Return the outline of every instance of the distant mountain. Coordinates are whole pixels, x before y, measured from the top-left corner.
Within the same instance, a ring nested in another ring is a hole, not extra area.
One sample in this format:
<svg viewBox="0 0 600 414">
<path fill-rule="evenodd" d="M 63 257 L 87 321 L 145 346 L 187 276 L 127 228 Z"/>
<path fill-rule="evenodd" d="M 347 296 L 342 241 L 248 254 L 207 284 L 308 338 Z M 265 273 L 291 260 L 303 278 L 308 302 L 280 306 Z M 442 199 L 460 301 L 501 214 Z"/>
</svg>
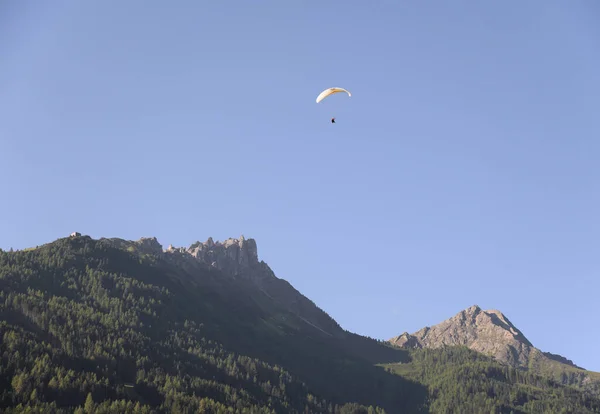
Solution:
<svg viewBox="0 0 600 414">
<path fill-rule="evenodd" d="M 584 387 L 600 379 L 599 375 L 585 370 L 562 356 L 540 351 L 518 330 L 503 313 L 497 310 L 482 310 L 479 306 L 474 305 L 458 313 L 454 316 L 432 327 L 425 327 L 412 334 L 406 332 L 388 340 L 392 345 L 408 349 L 420 349 L 424 348 L 435 349 L 450 346 L 465 346 L 472 350 L 492 357 L 499 362 L 516 368 L 529 369 L 534 372 L 549 375 L 566 384 L 576 384 Z M 600 383 L 594 386 L 599 389 Z"/>
<path fill-rule="evenodd" d="M 53 413 L 185 413 L 189 412 L 247 414 L 302 413 L 355 414 L 407 413 L 554 412 L 600 413 L 600 402 L 593 388 L 575 389 L 551 378 L 555 371 L 522 372 L 464 347 L 408 349 L 346 331 L 336 321 L 287 282 L 275 276 L 267 264 L 259 260 L 255 240 L 244 238 L 199 242 L 185 248 L 163 247 L 154 237 L 131 241 L 115 238 L 96 239 L 76 234 L 35 248 L 8 252 L 0 251 L 0 411 L 4 413 L 36 412 Z M 509 333 L 525 355 L 527 346 L 530 362 L 535 351 L 507 319 L 496 314 L 496 323 Z M 571 377 L 584 371 L 546 356 L 547 361 L 571 369 L 568 383 L 583 387 Z M 489 325 L 489 340 L 507 336 Z M 472 337 L 484 338 L 476 328 L 470 329 Z M 423 346 L 424 337 L 406 338 Z"/>
<path fill-rule="evenodd" d="M 499 311 L 495 310 L 483 311 L 479 306 L 475 305 L 460 312 L 454 316 L 432 327 L 425 327 L 412 334 L 405 333 L 389 340 L 393 344 L 401 347 L 422 348 L 437 348 L 445 346 L 465 345 L 471 349 L 494 357 L 499 361 L 514 366 L 528 366 L 530 355 L 534 348 L 524 335 Z"/>
</svg>

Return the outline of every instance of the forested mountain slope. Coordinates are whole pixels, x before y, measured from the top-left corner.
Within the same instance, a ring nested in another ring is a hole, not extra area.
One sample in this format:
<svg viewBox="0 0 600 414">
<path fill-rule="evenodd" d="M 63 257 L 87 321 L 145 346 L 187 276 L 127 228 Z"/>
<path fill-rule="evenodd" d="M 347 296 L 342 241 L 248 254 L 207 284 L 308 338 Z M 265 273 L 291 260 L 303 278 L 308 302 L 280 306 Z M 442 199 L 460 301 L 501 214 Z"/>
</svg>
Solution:
<svg viewBox="0 0 600 414">
<path fill-rule="evenodd" d="M 381 364 L 390 371 L 428 386 L 428 391 L 431 400 L 428 408 L 430 412 L 471 414 L 488 413 L 511 413 L 515 414 L 528 413 L 575 413 L 579 414 L 592 413 L 600 413 L 600 401 L 596 394 L 564 385 L 547 376 L 540 375 L 528 370 L 515 368 L 463 346 L 445 346 L 437 348 L 411 349 L 408 363 Z"/>
<path fill-rule="evenodd" d="M 597 398 L 537 376 L 524 392 L 517 377 L 509 374 L 499 395 L 514 393 L 520 400 L 510 404 L 497 402 L 487 389 L 488 400 L 462 398 L 468 390 L 479 389 L 495 378 L 495 371 L 477 371 L 469 357 L 449 360 L 402 349 L 345 331 L 329 316 L 282 279 L 278 279 L 264 262 L 259 262 L 254 241 L 241 238 L 219 243 L 211 240 L 188 247 L 163 249 L 154 238 L 135 241 L 78 236 L 59 240 L 34 249 L 0 253 L 0 411 L 21 412 L 27 407 L 38 412 L 333 413 L 376 413 L 448 412 L 444 407 L 455 407 L 455 412 L 468 412 L 469 407 L 515 408 L 533 413 L 538 406 L 573 412 L 599 412 Z M 448 400 L 454 389 L 462 390 Z"/>
<path fill-rule="evenodd" d="M 48 404 L 71 411 L 86 404 L 99 404 L 112 412 L 125 412 L 115 401 L 131 401 L 127 407 L 132 410 L 137 406 L 160 412 L 197 412 L 199 407 L 213 407 L 212 412 L 226 412 L 216 407 L 228 407 L 237 412 L 349 412 L 339 408 L 353 402 L 385 408 L 389 413 L 399 409 L 414 411 L 425 401 L 425 388 L 373 365 L 377 362 L 400 360 L 406 357 L 406 351 L 392 349 L 379 342 L 344 332 L 324 331 L 329 318 L 323 313 L 308 321 L 308 315 L 318 312 L 299 300 L 281 304 L 278 293 L 289 299 L 291 286 L 283 281 L 262 281 L 260 285 L 251 279 L 196 261 L 150 249 L 147 241 L 130 242 L 84 237 L 64 238 L 32 250 L 0 253 L 0 329 L 2 361 L 0 367 L 0 407 L 14 407 L 20 404 L 49 408 Z"/>
</svg>

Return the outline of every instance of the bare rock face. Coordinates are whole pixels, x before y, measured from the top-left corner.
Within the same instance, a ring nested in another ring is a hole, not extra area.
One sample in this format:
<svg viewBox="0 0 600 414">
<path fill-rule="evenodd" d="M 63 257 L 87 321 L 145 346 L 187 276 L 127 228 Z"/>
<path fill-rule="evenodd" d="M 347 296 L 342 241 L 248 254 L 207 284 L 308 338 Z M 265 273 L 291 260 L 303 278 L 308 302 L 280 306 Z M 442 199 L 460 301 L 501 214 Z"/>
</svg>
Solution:
<svg viewBox="0 0 600 414">
<path fill-rule="evenodd" d="M 249 270 L 250 268 L 259 264 L 256 241 L 253 239 L 245 239 L 243 235 L 238 239 L 230 238 L 221 243 L 220 241 L 214 242 L 210 236 L 206 242 L 198 242 L 194 244 L 187 249 L 188 253 L 197 259 L 211 266 L 237 276 Z"/>
<path fill-rule="evenodd" d="M 392 344 L 407 348 L 438 348 L 444 346 L 452 346 L 461 345 L 466 346 L 475 351 L 495 357 L 499 361 L 514 366 L 527 366 L 530 355 L 533 351 L 537 351 L 527 339 L 500 311 L 494 310 L 483 311 L 479 306 L 475 305 L 460 312 L 453 317 L 433 327 L 426 327 L 412 334 L 405 333 L 388 341 Z"/>
<path fill-rule="evenodd" d="M 419 341 L 416 336 L 411 336 L 408 332 L 404 332 L 403 334 L 390 340 L 395 345 L 406 348 L 422 348 L 423 346 Z"/>
</svg>

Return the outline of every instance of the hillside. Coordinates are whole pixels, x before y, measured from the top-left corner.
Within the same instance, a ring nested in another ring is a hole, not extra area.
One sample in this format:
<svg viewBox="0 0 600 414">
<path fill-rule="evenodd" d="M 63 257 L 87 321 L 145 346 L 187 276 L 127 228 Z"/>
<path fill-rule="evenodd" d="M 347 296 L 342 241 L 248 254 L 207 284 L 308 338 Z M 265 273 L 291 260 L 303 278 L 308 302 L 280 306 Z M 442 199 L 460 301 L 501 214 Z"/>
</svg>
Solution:
<svg viewBox="0 0 600 414">
<path fill-rule="evenodd" d="M 515 409 L 519 412 L 535 412 L 536 407 L 565 412 L 600 412 L 598 398 L 534 374 L 522 378 L 508 373 L 496 396 L 480 400 L 447 396 L 484 388 L 497 375 L 495 361 L 478 360 L 480 354 L 448 358 L 449 353 L 434 358 L 424 350 L 407 350 L 349 332 L 284 280 L 276 277 L 266 263 L 259 261 L 255 240 L 242 238 L 216 242 L 211 239 L 185 248 L 163 248 L 154 237 L 132 241 L 78 236 L 60 239 L 34 249 L 0 253 L 0 409 L 4 412 L 22 412 L 25 406 L 43 412 L 103 412 L 312 413 L 385 413 L 446 412 L 449 406 L 461 412 L 477 412 L 481 409 Z M 517 401 L 505 400 L 514 393 Z"/>
<path fill-rule="evenodd" d="M 380 362 L 405 359 L 407 353 L 344 331 L 331 319 L 284 281 L 274 277 L 265 264 L 235 256 L 234 252 L 247 252 L 243 241 L 225 243 L 212 251 L 210 264 L 176 248 L 165 253 L 153 238 L 132 242 L 116 239 L 95 240 L 83 236 L 61 239 L 35 249 L 0 254 L 0 330 L 2 359 L 0 374 L 0 407 L 17 407 L 20 403 L 50 409 L 51 404 L 70 412 L 90 401 L 114 412 L 123 412 L 117 401 L 131 401 L 128 409 L 133 410 L 136 405 L 158 412 L 176 412 L 184 406 L 194 412 L 200 407 L 214 407 L 213 412 L 225 412 L 216 407 L 228 407 L 236 412 L 347 412 L 342 407 L 351 402 L 385 409 L 392 413 L 397 407 L 413 412 L 424 402 L 426 391 L 422 386 L 389 373 L 373 364 Z M 225 261 L 219 251 L 231 259 Z"/>
<path fill-rule="evenodd" d="M 427 386 L 431 402 L 428 406 L 429 412 L 470 414 L 489 413 L 575 413 L 579 414 L 600 412 L 600 401 L 595 394 L 584 392 L 573 387 L 566 386 L 550 378 L 527 370 L 517 369 L 463 346 L 446 346 L 448 347 L 414 349 L 410 350 L 410 362 L 402 363 L 382 364 L 388 371 L 416 381 Z"/>
</svg>

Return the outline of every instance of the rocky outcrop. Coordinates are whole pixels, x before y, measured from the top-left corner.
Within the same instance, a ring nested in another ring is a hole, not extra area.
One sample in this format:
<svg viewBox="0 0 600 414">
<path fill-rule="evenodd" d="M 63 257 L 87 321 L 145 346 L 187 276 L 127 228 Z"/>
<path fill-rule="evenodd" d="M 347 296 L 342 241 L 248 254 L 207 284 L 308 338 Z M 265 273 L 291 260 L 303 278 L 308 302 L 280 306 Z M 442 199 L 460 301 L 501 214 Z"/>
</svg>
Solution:
<svg viewBox="0 0 600 414">
<path fill-rule="evenodd" d="M 411 335 L 407 332 L 404 333 L 397 337 L 391 339 L 390 342 L 398 346 L 406 348 L 422 348 L 423 346 L 415 336 Z"/>
<path fill-rule="evenodd" d="M 206 242 L 196 242 L 188 248 L 169 246 L 165 250 L 155 237 L 143 237 L 136 241 L 129 241 L 117 238 L 106 239 L 117 247 L 128 250 L 134 250 L 142 253 L 160 256 L 164 254 L 170 254 L 178 259 L 185 259 L 193 258 L 196 262 L 222 271 L 232 276 L 248 275 L 255 273 L 261 264 L 258 259 L 257 245 L 254 239 L 246 239 L 243 235 L 238 239 L 230 238 L 222 242 L 214 241 L 210 236 Z"/>
<path fill-rule="evenodd" d="M 149 254 L 159 254 L 163 253 L 163 249 L 162 245 L 158 241 L 156 237 L 147 238 L 143 237 L 134 243 L 138 246 L 140 251 Z"/>
<path fill-rule="evenodd" d="M 136 251 L 140 253 L 152 255 L 156 255 L 161 256 L 163 253 L 163 247 L 158 241 L 156 237 L 143 237 L 136 241 L 132 241 L 126 240 L 119 238 L 100 238 L 100 241 L 108 242 L 115 247 L 125 250 L 132 251 Z"/>
<path fill-rule="evenodd" d="M 191 256 L 204 263 L 235 276 L 248 272 L 259 264 L 256 241 L 253 239 L 245 239 L 243 235 L 238 239 L 230 238 L 221 243 L 220 241 L 214 242 L 210 236 L 206 242 L 196 242 L 186 250 Z"/>
<path fill-rule="evenodd" d="M 444 346 L 454 346 L 459 345 L 466 346 L 473 350 L 495 357 L 499 361 L 514 366 L 527 366 L 532 352 L 537 351 L 527 339 L 510 321 L 507 317 L 497 310 L 482 310 L 479 306 L 475 305 L 460 312 L 454 316 L 432 327 L 426 327 L 412 334 L 405 333 L 388 341 L 393 344 L 405 348 L 438 348 Z"/>
</svg>

